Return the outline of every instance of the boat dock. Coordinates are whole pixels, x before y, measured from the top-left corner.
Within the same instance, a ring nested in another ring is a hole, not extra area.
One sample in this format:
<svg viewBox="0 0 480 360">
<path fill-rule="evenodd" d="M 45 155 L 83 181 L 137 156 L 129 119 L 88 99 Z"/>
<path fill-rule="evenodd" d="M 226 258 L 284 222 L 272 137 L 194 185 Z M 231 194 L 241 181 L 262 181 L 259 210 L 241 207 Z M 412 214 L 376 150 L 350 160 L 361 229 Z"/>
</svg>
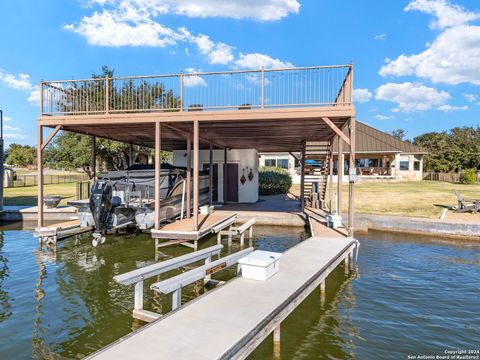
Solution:
<svg viewBox="0 0 480 360">
<path fill-rule="evenodd" d="M 280 263 L 280 271 L 270 279 L 265 282 L 244 279 L 239 277 L 183 306 L 91 355 L 89 359 L 120 359 L 124 358 L 163 359 L 245 359 L 270 333 L 274 332 L 274 345 L 280 344 L 280 324 L 311 292 L 320 287 L 320 292 L 325 292 L 325 279 L 341 262 L 345 262 L 345 270 L 349 269 L 354 253 L 358 247 L 358 241 L 352 238 L 342 237 L 311 237 L 284 253 Z"/>
<path fill-rule="evenodd" d="M 152 228 L 151 233 L 156 242 L 155 249 L 166 246 L 180 244 L 194 248 L 196 250 L 198 247 L 198 240 L 209 234 L 217 234 L 225 228 L 233 226 L 237 218 L 237 213 L 222 214 L 212 213 L 207 215 L 198 214 L 198 230 L 192 230 L 194 227 L 194 221 L 193 217 L 175 221 L 175 222 L 165 225 L 158 230 Z M 159 242 L 160 239 L 165 239 L 165 242 Z M 189 242 L 193 240 L 193 244 Z"/>
<path fill-rule="evenodd" d="M 55 245 L 58 241 L 72 236 L 79 235 L 86 232 L 93 230 L 93 227 L 89 226 L 84 227 L 80 226 L 79 220 L 73 220 L 69 221 L 58 223 L 36 229 L 34 236 L 38 237 L 40 243 L 51 244 Z"/>
</svg>

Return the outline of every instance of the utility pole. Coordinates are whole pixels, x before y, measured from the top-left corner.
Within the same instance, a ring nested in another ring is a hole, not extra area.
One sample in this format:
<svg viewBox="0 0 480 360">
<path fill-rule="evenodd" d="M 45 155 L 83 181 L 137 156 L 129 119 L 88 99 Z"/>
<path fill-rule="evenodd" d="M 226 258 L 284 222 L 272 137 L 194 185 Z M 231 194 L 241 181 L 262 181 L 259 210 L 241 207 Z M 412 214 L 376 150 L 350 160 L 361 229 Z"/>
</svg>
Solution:
<svg viewBox="0 0 480 360">
<path fill-rule="evenodd" d="M 3 129 L 3 112 L 4 111 L 0 110 L 0 211 L 3 210 L 4 186 L 4 148 Z"/>
</svg>

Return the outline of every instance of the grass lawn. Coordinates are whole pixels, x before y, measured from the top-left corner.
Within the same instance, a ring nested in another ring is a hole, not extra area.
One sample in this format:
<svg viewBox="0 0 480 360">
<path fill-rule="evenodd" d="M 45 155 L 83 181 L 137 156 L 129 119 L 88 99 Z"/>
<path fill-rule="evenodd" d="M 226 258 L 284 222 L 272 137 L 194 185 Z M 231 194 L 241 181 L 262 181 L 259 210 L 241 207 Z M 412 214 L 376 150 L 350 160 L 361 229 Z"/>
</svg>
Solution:
<svg viewBox="0 0 480 360">
<path fill-rule="evenodd" d="M 417 181 L 415 182 L 360 182 L 355 185 L 355 211 L 360 213 L 411 216 L 433 218 L 438 218 L 444 207 L 449 207 L 458 203 L 453 190 L 456 189 L 467 199 L 480 199 L 480 185 L 468 185 L 429 181 Z M 348 210 L 348 185 L 343 185 L 343 211 Z M 299 194 L 299 185 L 292 187 L 292 192 Z M 465 214 L 462 216 L 472 218 L 472 214 Z M 454 213 L 449 212 L 455 219 Z M 327 191 L 327 203 L 328 201 L 328 189 Z"/>
<path fill-rule="evenodd" d="M 37 186 L 9 188 L 4 189 L 4 205 L 25 206 L 37 206 Z M 61 204 L 66 205 L 67 201 L 75 200 L 76 194 L 76 183 L 68 183 L 64 184 L 60 184 L 44 185 L 44 195 L 60 195 L 62 198 Z"/>
</svg>

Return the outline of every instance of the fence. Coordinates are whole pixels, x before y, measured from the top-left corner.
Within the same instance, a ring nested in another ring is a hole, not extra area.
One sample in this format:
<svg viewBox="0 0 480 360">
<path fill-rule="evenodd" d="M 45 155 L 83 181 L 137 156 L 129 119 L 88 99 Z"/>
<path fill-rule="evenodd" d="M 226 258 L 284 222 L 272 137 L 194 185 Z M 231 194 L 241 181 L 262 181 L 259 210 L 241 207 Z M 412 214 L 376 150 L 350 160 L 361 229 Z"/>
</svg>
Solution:
<svg viewBox="0 0 480 360">
<path fill-rule="evenodd" d="M 44 183 L 45 185 L 56 184 L 72 183 L 88 179 L 88 175 L 81 175 L 75 174 L 77 175 L 43 175 Z M 10 183 L 8 187 L 21 187 L 36 186 L 38 183 L 38 175 L 17 175 L 15 179 Z"/>
<path fill-rule="evenodd" d="M 242 110 L 287 107 L 328 106 L 352 105 L 353 73 L 353 65 L 338 65 L 280 69 L 270 69 L 218 72 L 202 72 L 166 75 L 102 78 L 75 80 L 47 81 L 41 83 L 41 115 L 90 114 L 107 114 L 112 113 L 221 110 Z"/>
<path fill-rule="evenodd" d="M 79 200 L 88 199 L 90 198 L 91 190 L 91 182 L 89 181 L 80 181 L 76 183 L 76 199 Z"/>
<path fill-rule="evenodd" d="M 460 181 L 460 173 L 448 173 L 428 172 L 424 172 L 423 175 L 423 180 L 436 181 L 455 183 L 461 182 Z M 480 173 L 477 173 L 477 183 L 480 183 Z"/>
</svg>

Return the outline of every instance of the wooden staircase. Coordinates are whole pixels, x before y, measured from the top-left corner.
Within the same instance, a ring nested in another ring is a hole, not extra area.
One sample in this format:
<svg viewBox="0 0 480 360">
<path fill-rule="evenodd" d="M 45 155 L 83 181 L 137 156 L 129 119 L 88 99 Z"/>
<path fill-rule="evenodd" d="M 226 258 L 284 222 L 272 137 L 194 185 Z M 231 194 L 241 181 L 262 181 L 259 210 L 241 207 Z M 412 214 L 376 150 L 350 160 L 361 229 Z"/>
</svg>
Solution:
<svg viewBox="0 0 480 360">
<path fill-rule="evenodd" d="M 321 169 L 315 168 L 313 173 L 309 174 L 305 174 L 304 185 L 303 191 L 305 204 L 308 207 L 323 209 L 327 208 L 325 199 L 329 174 L 330 160 L 330 142 L 306 142 L 305 147 L 305 154 L 306 160 L 313 160 L 322 162 L 323 166 Z"/>
</svg>

